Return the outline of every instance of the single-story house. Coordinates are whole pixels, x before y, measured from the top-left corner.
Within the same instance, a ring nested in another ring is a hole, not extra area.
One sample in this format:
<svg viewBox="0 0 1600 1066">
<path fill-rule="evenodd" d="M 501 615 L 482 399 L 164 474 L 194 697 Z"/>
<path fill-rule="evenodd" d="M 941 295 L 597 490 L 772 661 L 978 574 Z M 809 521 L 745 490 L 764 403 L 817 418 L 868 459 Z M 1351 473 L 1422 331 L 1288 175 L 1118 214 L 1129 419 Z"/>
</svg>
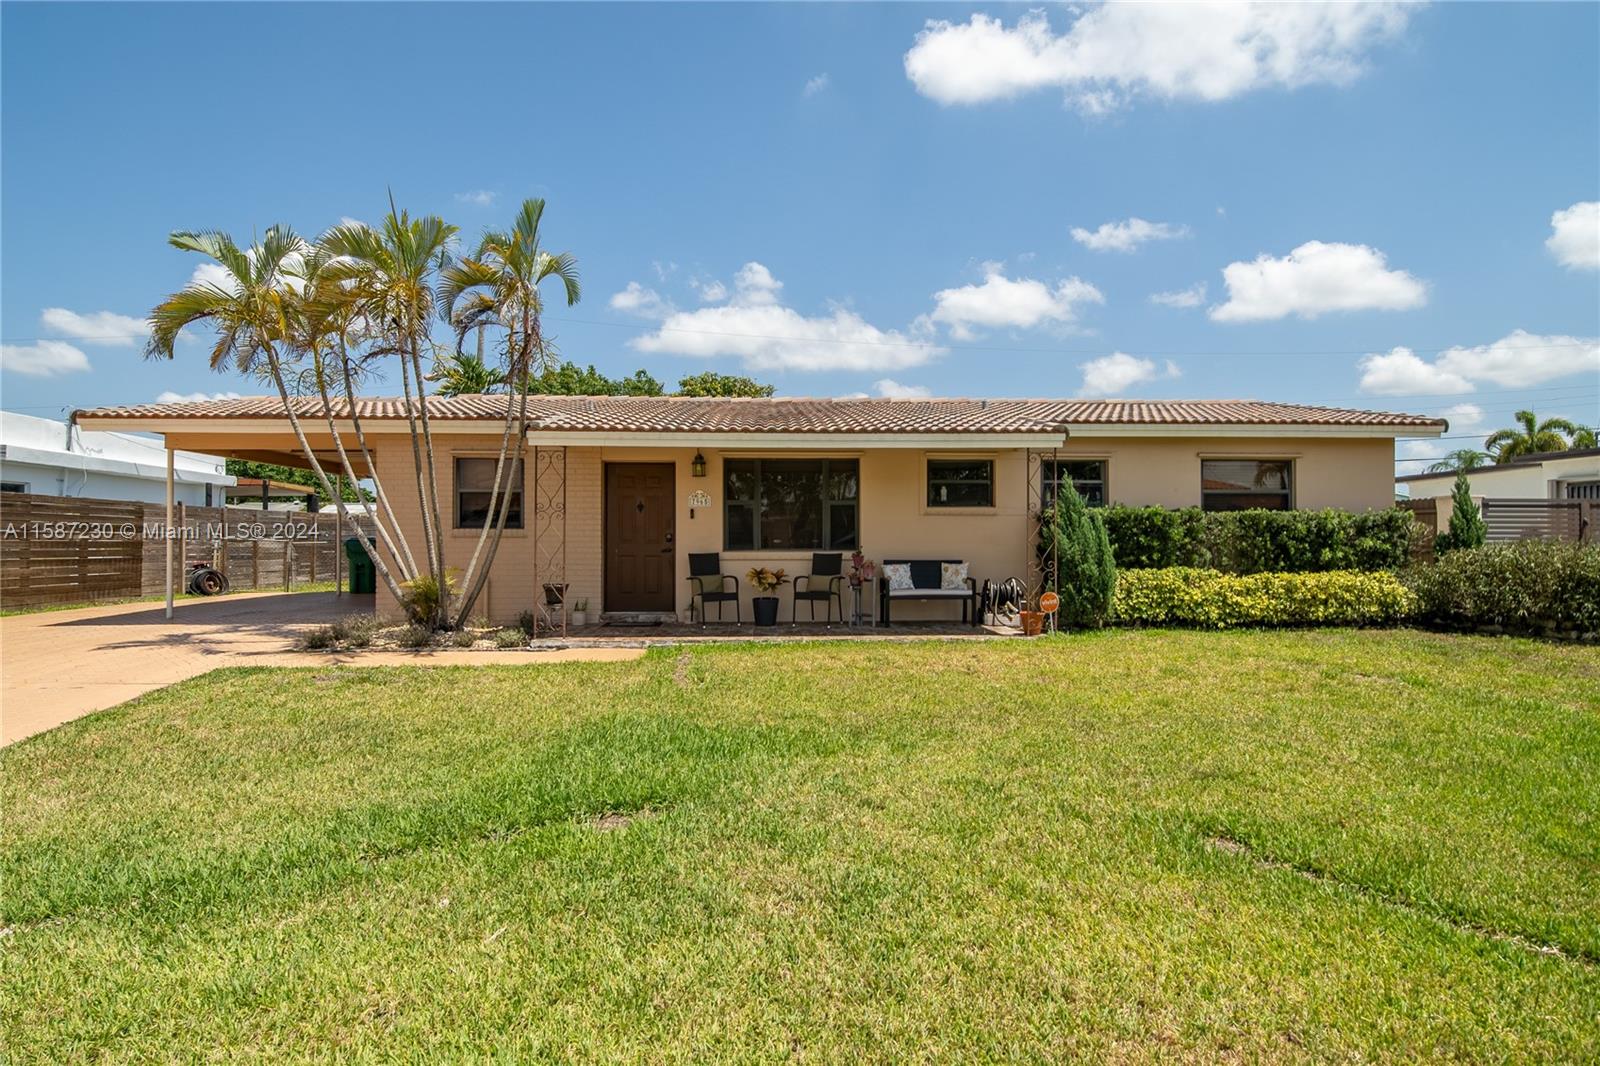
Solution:
<svg viewBox="0 0 1600 1066">
<path fill-rule="evenodd" d="M 1380 509 L 1393 506 L 1394 438 L 1439 436 L 1447 422 L 1423 416 L 1249 401 L 1151 401 L 954 399 L 741 399 L 533 396 L 521 486 L 480 609 L 495 621 L 511 620 L 534 603 L 544 582 L 566 583 L 569 603 L 583 598 L 594 612 L 660 612 L 686 618 L 691 598 L 688 555 L 719 551 L 726 573 L 741 577 L 758 563 L 804 574 L 813 551 L 862 551 L 870 558 L 962 560 L 978 580 L 1023 576 L 1029 564 L 1033 514 L 1057 484 L 1070 479 L 1091 502 L 1165 506 Z M 75 415 L 84 428 L 160 432 L 172 446 L 304 467 L 280 399 L 243 399 L 95 409 Z M 466 568 L 485 516 L 507 396 L 430 397 L 448 565 Z M 403 400 L 365 399 L 358 408 L 379 472 L 414 551 L 422 552 L 422 522 Z M 332 439 L 312 400 L 303 400 L 302 418 L 312 446 L 332 469 Z M 948 616 L 949 604 L 929 604 L 920 617 Z M 353 450 L 352 425 L 341 417 L 339 431 Z M 380 583 L 379 611 L 395 611 Z"/>
<path fill-rule="evenodd" d="M 1566 500 L 1600 500 L 1600 447 L 1530 454 L 1504 462 L 1483 466 L 1467 472 L 1473 496 L 1509 499 Z M 1397 488 L 1413 500 L 1450 497 L 1454 488 L 1456 472 L 1422 472 L 1395 478 Z"/>
</svg>

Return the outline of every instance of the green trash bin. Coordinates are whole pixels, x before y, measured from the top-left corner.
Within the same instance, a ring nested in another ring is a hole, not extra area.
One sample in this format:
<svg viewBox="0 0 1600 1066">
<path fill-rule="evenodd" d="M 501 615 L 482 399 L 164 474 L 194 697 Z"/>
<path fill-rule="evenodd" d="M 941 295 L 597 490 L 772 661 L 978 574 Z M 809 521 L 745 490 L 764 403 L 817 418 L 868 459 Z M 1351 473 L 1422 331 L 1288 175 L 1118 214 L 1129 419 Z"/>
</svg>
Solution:
<svg viewBox="0 0 1600 1066">
<path fill-rule="evenodd" d="M 359 537 L 350 537 L 343 542 L 349 566 L 348 590 L 352 593 L 376 593 L 375 568 L 367 545 Z"/>
</svg>

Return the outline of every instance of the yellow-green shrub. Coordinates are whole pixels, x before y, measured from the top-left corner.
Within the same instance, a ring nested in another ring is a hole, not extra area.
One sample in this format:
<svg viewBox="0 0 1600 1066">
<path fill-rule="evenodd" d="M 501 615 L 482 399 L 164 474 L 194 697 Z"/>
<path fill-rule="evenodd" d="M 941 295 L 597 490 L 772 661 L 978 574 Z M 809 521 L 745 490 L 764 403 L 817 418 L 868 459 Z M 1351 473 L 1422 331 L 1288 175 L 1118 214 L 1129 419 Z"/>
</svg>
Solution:
<svg viewBox="0 0 1600 1066">
<path fill-rule="evenodd" d="M 1174 567 L 1164 569 L 1120 569 L 1111 614 L 1113 624 L 1221 628 L 1240 626 L 1329 626 L 1389 624 L 1409 617 L 1417 597 L 1391 572 L 1339 571 L 1234 575 L 1206 569 Z"/>
</svg>

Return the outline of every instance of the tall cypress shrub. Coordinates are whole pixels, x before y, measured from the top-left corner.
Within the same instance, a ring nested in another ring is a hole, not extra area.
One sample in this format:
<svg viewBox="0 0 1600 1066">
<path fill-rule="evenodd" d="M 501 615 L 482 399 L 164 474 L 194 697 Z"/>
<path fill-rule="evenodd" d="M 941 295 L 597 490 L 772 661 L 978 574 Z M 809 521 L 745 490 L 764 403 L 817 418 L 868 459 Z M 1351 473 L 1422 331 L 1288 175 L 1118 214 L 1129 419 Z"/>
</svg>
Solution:
<svg viewBox="0 0 1600 1066">
<path fill-rule="evenodd" d="M 1478 507 L 1471 495 L 1469 478 L 1465 472 L 1457 472 L 1452 494 L 1452 511 L 1447 531 L 1435 539 L 1434 550 L 1436 556 L 1457 549 L 1482 547 L 1486 539 L 1486 527 Z"/>
<path fill-rule="evenodd" d="M 1060 487 L 1054 505 L 1043 514 L 1040 550 L 1046 588 L 1055 590 L 1060 597 L 1058 624 L 1064 627 L 1093 627 L 1102 625 L 1108 617 L 1116 582 L 1116 567 L 1105 524 L 1101 516 L 1088 508 L 1083 498 L 1069 482 Z M 1055 547 L 1054 558 L 1051 552 L 1052 539 Z"/>
</svg>

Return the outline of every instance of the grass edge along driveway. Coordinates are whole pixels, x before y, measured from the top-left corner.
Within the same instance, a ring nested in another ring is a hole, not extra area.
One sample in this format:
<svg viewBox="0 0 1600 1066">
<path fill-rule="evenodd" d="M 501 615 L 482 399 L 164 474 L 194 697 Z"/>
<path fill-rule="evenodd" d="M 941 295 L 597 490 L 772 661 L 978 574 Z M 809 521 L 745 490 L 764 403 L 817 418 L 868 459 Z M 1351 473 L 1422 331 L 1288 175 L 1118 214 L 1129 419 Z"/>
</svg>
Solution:
<svg viewBox="0 0 1600 1066">
<path fill-rule="evenodd" d="M 1590 648 L 1394 631 L 1213 633 L 1119 631 L 1033 643 L 743 646 L 658 650 L 637 663 L 519 668 L 223 670 L 8 748 L 3 757 L 6 1046 L 18 1062 L 84 1057 L 415 1056 L 448 1051 L 537 1059 L 1176 1058 L 1595 1058 L 1600 1034 L 1600 652 Z"/>
</svg>

